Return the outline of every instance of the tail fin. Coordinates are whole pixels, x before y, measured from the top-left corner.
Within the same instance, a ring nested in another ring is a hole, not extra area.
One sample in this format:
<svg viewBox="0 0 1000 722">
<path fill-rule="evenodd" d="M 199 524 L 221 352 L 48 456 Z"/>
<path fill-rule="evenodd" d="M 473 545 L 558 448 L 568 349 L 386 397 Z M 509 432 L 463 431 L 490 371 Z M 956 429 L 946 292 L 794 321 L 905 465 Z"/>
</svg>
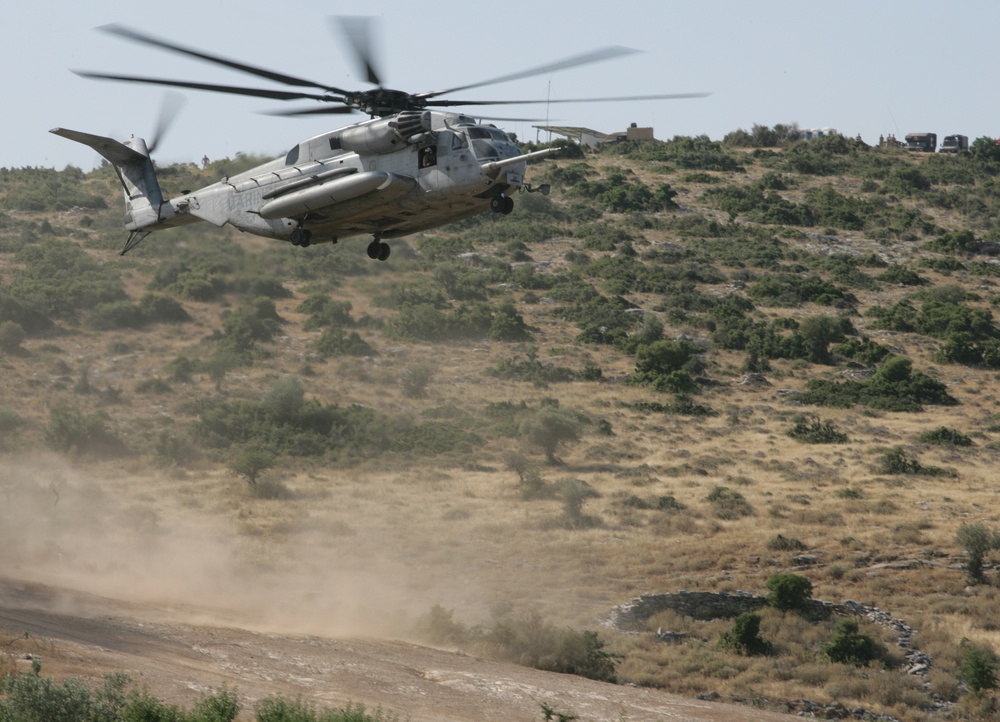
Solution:
<svg viewBox="0 0 1000 722">
<path fill-rule="evenodd" d="M 91 147 L 112 164 L 124 189 L 126 210 L 125 229 L 131 232 L 122 255 L 139 242 L 162 220 L 160 216 L 164 200 L 145 141 L 133 136 L 125 144 L 108 138 L 62 128 L 56 128 L 49 131 L 55 134 Z"/>
</svg>

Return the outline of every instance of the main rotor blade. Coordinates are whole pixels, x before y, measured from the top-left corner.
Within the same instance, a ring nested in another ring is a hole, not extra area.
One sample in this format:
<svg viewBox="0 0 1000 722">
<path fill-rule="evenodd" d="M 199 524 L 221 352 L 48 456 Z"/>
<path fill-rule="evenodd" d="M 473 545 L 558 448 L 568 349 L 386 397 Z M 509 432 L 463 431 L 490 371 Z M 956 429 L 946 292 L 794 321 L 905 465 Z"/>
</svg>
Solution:
<svg viewBox="0 0 1000 722">
<path fill-rule="evenodd" d="M 331 20 L 340 25 L 341 32 L 345 35 L 352 47 L 356 59 L 360 64 L 368 82 L 382 87 L 382 81 L 375 67 L 371 34 L 372 18 L 365 16 L 332 16 Z"/>
<path fill-rule="evenodd" d="M 610 46 L 604 48 L 574 56 L 558 61 L 515 73 L 472 84 L 454 87 L 446 90 L 433 91 L 417 94 L 416 97 L 425 98 L 431 98 L 450 93 L 509 81 L 563 70 L 587 64 L 609 60 L 618 57 L 641 52 L 641 51 L 621 46 Z"/>
<path fill-rule="evenodd" d="M 108 74 L 85 71 L 72 71 L 82 77 L 159 85 L 185 88 L 281 100 L 311 99 L 329 102 L 344 102 L 343 98 L 332 96 L 288 91 L 248 88 L 236 86 L 221 85 L 175 80 Z"/>
<path fill-rule="evenodd" d="M 445 107 L 471 105 L 510 105 L 531 104 L 566 103 L 635 101 L 673 99 L 700 98 L 708 96 L 712 93 L 684 93 L 680 94 L 668 94 L 614 97 L 540 100 L 536 99 L 530 100 L 508 100 L 494 101 L 486 100 L 482 101 L 474 100 L 467 101 L 459 100 L 431 100 L 426 102 L 426 106 Z"/>
<path fill-rule="evenodd" d="M 329 106 L 312 109 L 307 109 L 283 111 L 263 111 L 262 114 L 280 117 L 289 117 L 319 115 L 336 114 L 349 114 L 355 112 L 355 108 L 348 106 Z"/>
<path fill-rule="evenodd" d="M 337 88 L 307 80 L 271 71 L 185 47 L 151 36 L 139 32 L 118 24 L 101 25 L 98 29 L 136 42 L 161 48 L 170 51 L 193 57 L 287 85 L 302 87 L 314 87 L 340 94 L 347 92 Z"/>
</svg>

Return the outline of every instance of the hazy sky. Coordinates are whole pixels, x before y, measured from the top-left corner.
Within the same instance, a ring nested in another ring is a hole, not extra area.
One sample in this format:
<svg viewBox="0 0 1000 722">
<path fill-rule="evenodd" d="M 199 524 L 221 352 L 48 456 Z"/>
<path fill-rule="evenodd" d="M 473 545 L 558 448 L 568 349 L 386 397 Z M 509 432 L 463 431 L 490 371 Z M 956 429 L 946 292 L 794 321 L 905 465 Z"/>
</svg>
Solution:
<svg viewBox="0 0 1000 722">
<path fill-rule="evenodd" d="M 160 88 L 84 79 L 69 72 L 76 69 L 260 87 L 277 87 L 263 80 L 94 31 L 97 26 L 115 22 L 217 55 L 340 87 L 367 89 L 340 35 L 330 27 L 330 15 L 371 15 L 379 17 L 380 70 L 387 86 L 417 92 L 474 83 L 612 44 L 639 49 L 643 54 L 455 94 L 476 99 L 570 98 L 711 91 L 705 99 L 497 107 L 494 116 L 539 118 L 540 122 L 495 122 L 523 139 L 536 139 L 535 124 L 580 125 L 610 133 L 632 123 L 653 127 L 658 139 L 705 134 L 717 140 L 734 129 L 794 122 L 803 127 L 831 127 L 874 144 L 882 134 L 922 131 L 1000 137 L 1000 98 L 995 81 L 1000 5 L 996 0 L 958 0 L 946 3 L 923 0 L 698 0 L 585 0 L 513 3 L 473 1 L 419 3 L 383 0 L 179 0 L 145 3 L 121 0 L 0 0 L 4 23 L 0 55 L 4 139 L 0 146 L 0 167 L 94 167 L 100 158 L 92 150 L 48 133 L 56 125 L 117 138 L 151 135 L 165 92 Z M 279 155 L 301 139 L 364 118 L 361 114 L 297 119 L 269 117 L 258 112 L 291 106 L 279 101 L 182 91 L 187 103 L 155 155 L 160 163 L 230 157 L 239 152 Z"/>
</svg>

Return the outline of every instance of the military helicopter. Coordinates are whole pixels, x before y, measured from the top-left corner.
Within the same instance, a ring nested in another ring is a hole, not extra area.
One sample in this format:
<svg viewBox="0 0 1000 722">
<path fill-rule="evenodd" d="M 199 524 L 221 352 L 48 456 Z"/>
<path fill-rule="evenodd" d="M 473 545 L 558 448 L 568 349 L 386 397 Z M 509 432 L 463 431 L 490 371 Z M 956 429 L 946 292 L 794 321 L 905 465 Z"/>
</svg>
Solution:
<svg viewBox="0 0 1000 722">
<path fill-rule="evenodd" d="M 550 154 L 553 148 L 523 154 L 507 133 L 485 120 L 503 120 L 440 110 L 450 107 L 537 103 L 619 102 L 623 101 L 703 97 L 708 93 L 697 93 L 556 100 L 460 100 L 441 98 L 456 92 L 561 70 L 639 52 L 615 45 L 515 73 L 444 90 L 413 93 L 385 88 L 373 60 L 370 18 L 336 18 L 372 89 L 355 91 L 290 76 L 192 49 L 116 24 L 99 29 L 131 41 L 192 57 L 288 86 L 321 91 L 267 89 L 81 71 L 74 71 L 82 77 L 202 90 L 278 100 L 313 100 L 322 106 L 276 113 L 291 116 L 364 112 L 370 119 L 302 140 L 282 156 L 250 170 L 169 199 L 163 197 L 150 154 L 156 144 L 134 136 L 124 142 L 59 127 L 50 132 L 91 147 L 112 164 L 124 189 L 128 237 L 120 253 L 124 255 L 152 232 L 202 221 L 284 241 L 300 247 L 350 236 L 371 234 L 373 238 L 366 251 L 371 258 L 385 261 L 391 253 L 386 241 L 489 211 L 504 214 L 513 212 L 512 192 L 549 192 L 547 184 L 536 188 L 525 182 L 527 161 Z"/>
</svg>

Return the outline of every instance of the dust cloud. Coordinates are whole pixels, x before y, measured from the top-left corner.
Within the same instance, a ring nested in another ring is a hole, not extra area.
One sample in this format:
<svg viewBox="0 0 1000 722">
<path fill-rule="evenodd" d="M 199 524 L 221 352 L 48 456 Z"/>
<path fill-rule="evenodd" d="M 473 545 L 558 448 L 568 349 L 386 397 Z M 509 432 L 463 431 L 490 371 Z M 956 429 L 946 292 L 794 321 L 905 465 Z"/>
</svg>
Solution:
<svg viewBox="0 0 1000 722">
<path fill-rule="evenodd" d="M 209 500 L 211 483 L 184 496 L 164 491 L 169 482 L 145 488 L 146 478 L 99 479 L 98 465 L 77 467 L 56 456 L 8 461 L 0 473 L 0 576 L 15 580 L 33 581 L 148 606 L 153 605 L 164 620 L 213 626 L 234 626 L 255 631 L 341 636 L 409 637 L 417 617 L 427 612 L 433 604 L 464 605 L 481 603 L 485 593 L 469 580 L 468 571 L 476 565 L 473 551 L 399 534 L 399 530 L 354 522 L 348 533 L 340 526 L 309 516 L 289 532 L 289 522 L 275 521 L 282 533 L 275 535 L 251 526 L 254 512 L 232 508 L 246 503 L 246 489 Z M 60 612 L 86 615 L 86 610 L 59 608 Z M 272 501 L 279 509 L 290 502 Z"/>
</svg>

